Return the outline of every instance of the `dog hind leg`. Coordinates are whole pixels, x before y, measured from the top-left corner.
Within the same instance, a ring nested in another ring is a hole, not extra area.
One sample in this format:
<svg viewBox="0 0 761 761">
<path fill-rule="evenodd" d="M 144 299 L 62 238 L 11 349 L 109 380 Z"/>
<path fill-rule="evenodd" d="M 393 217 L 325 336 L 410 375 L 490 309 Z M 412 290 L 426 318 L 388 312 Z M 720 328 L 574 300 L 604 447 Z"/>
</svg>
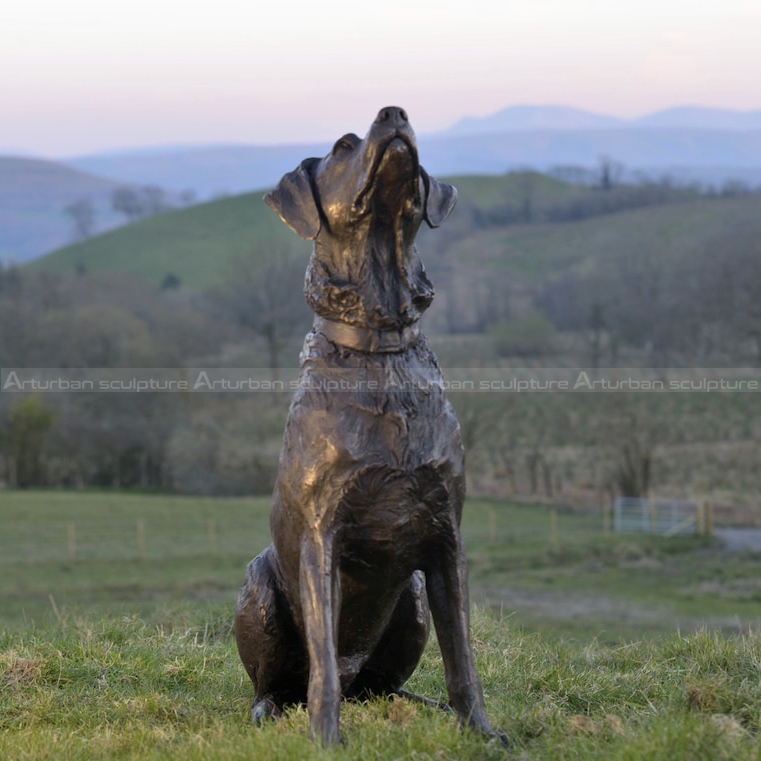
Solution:
<svg viewBox="0 0 761 761">
<path fill-rule="evenodd" d="M 250 716 L 257 725 L 267 718 L 278 718 L 284 705 L 301 702 L 305 699 L 307 674 L 306 655 L 291 617 L 289 608 L 278 586 L 273 567 L 274 548 L 271 546 L 250 562 L 237 602 L 234 623 L 234 631 L 240 657 L 255 687 L 255 697 Z"/>
<path fill-rule="evenodd" d="M 430 628 L 430 617 L 423 573 L 416 571 L 400 596 L 392 617 L 377 646 L 347 692 L 347 697 L 363 699 L 372 695 L 385 694 L 397 694 L 414 699 L 418 697 L 402 691 L 402 686 L 415 670 L 427 642 Z M 428 702 L 425 698 L 420 698 L 420 702 Z"/>
</svg>

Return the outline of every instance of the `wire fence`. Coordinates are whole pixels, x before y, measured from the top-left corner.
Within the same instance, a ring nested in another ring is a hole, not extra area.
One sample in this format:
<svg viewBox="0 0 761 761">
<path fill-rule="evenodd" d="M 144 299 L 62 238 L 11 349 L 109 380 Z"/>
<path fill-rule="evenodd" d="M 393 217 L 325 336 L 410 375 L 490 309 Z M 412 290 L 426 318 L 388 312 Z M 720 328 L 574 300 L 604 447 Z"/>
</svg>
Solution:
<svg viewBox="0 0 761 761">
<path fill-rule="evenodd" d="M 0 532 L 0 563 L 38 562 L 61 562 L 81 560 L 153 560 L 204 555 L 250 555 L 263 548 L 269 541 L 268 536 L 258 536 L 254 530 L 239 523 L 214 519 L 181 521 L 173 520 L 148 520 L 142 519 L 111 521 L 107 523 L 77 522 L 47 522 L 43 524 L 21 523 L 4 523 Z"/>
<path fill-rule="evenodd" d="M 93 518 L 87 520 L 33 521 L 3 521 L 0 527 L 0 565 L 11 563 L 62 563 L 78 561 L 113 561 L 168 560 L 196 556 L 230 556 L 253 557 L 271 542 L 268 523 L 255 516 L 249 521 L 239 514 L 212 516 L 189 514 L 181 517 Z M 468 513 L 461 529 L 466 546 L 486 546 L 504 543 L 530 543 L 535 541 L 550 545 L 604 531 L 601 518 L 542 506 L 524 512 L 517 521 L 513 510 L 504 511 L 500 507 L 473 505 Z"/>
<path fill-rule="evenodd" d="M 713 531 L 713 503 L 646 498 L 618 497 L 614 504 L 614 529 L 618 532 L 637 532 L 657 534 L 668 536 L 696 534 L 703 535 L 711 535 Z"/>
<path fill-rule="evenodd" d="M 222 556 L 253 557 L 271 542 L 268 523 L 255 515 L 249 519 L 237 514 L 212 516 L 189 512 L 184 516 L 93 518 L 79 520 L 3 521 L 0 527 L 0 565 L 12 563 L 62 563 L 78 561 L 151 561 L 199 556 Z M 712 533 L 713 515 L 710 504 L 668 500 L 618 498 L 612 511 L 581 514 L 574 511 L 542 506 L 517 511 L 490 505 L 471 505 L 461 529 L 466 547 L 539 542 L 544 546 L 578 541 L 591 536 L 616 532 L 640 532 L 667 535 Z"/>
</svg>

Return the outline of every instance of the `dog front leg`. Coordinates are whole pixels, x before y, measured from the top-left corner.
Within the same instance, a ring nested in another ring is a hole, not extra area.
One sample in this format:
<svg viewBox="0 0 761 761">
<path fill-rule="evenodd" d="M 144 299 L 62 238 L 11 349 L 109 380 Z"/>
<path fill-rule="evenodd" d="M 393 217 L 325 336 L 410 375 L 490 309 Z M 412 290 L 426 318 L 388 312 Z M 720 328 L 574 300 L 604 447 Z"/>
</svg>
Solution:
<svg viewBox="0 0 761 761">
<path fill-rule="evenodd" d="M 334 563 L 332 537 L 315 532 L 302 541 L 300 555 L 300 595 L 309 661 L 309 676 L 307 702 L 310 719 L 310 736 L 321 741 L 326 746 L 332 746 L 342 741 L 339 726 L 341 690 L 337 661 L 337 638 L 338 614 L 340 607 L 340 578 Z"/>
<path fill-rule="evenodd" d="M 455 547 L 434 568 L 426 570 L 426 587 L 431 611 L 443 660 L 450 705 L 457 713 L 460 721 L 489 736 L 495 735 L 490 726 L 485 710 L 481 683 L 477 675 L 470 641 L 466 559 L 458 537 Z"/>
</svg>

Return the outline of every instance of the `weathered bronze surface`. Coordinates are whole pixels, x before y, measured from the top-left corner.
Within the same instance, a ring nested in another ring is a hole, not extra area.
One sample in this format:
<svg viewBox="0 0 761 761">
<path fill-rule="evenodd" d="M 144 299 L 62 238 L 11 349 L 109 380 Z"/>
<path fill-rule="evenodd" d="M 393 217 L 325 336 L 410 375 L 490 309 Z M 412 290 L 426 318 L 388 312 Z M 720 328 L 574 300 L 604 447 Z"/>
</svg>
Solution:
<svg viewBox="0 0 761 761">
<path fill-rule="evenodd" d="M 306 300 L 317 315 L 301 354 L 300 386 L 290 406 L 271 511 L 272 544 L 249 564 L 236 607 L 235 632 L 240 656 L 256 690 L 251 714 L 254 721 L 277 716 L 286 704 L 307 701 L 312 736 L 329 745 L 340 741 L 339 708 L 341 698 L 401 692 L 424 651 L 431 612 L 443 656 L 449 702 L 463 724 L 492 736 L 470 645 L 466 562 L 459 528 L 465 487 L 459 424 L 445 395 L 437 361 L 416 324 L 435 293 L 413 243 L 423 219 L 431 228 L 443 223 L 456 203 L 456 189 L 429 176 L 419 164 L 415 135 L 402 108 L 382 108 L 363 140 L 351 133 L 339 139 L 327 157 L 306 159 L 264 199 L 298 235 L 315 242 L 305 281 Z"/>
</svg>

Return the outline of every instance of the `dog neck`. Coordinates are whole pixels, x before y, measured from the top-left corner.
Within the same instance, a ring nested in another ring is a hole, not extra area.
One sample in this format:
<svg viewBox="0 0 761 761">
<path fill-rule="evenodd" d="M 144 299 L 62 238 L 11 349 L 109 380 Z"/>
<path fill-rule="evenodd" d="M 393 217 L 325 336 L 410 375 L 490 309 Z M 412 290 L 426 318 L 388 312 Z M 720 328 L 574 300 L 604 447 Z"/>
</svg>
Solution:
<svg viewBox="0 0 761 761">
<path fill-rule="evenodd" d="M 421 333 L 418 324 L 409 325 L 397 330 L 393 329 L 377 330 L 372 328 L 356 326 L 318 316 L 315 316 L 313 327 L 314 331 L 323 335 L 334 344 L 356 351 L 368 354 L 394 354 L 403 352 L 417 344 L 420 339 Z"/>
<path fill-rule="evenodd" d="M 321 231 L 316 239 L 305 281 L 305 293 L 307 302 L 317 315 L 328 320 L 374 330 L 399 331 L 416 323 L 432 301 L 434 292 L 413 242 L 420 220 L 399 215 L 389 220 L 370 215 L 364 221 L 342 235 L 333 235 L 330 230 Z"/>
</svg>

